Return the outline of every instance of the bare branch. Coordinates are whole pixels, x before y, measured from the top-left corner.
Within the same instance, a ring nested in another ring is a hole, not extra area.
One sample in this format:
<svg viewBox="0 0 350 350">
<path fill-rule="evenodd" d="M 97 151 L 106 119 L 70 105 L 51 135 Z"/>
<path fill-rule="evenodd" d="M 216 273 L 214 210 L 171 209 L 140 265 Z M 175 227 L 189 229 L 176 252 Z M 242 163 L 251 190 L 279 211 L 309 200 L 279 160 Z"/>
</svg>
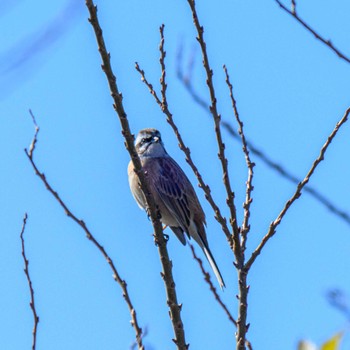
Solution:
<svg viewBox="0 0 350 350">
<path fill-rule="evenodd" d="M 246 336 L 249 326 L 246 322 L 247 318 L 247 312 L 248 304 L 247 300 L 249 287 L 247 284 L 247 272 L 245 268 L 245 253 L 241 246 L 240 237 L 240 228 L 238 227 L 236 209 L 234 202 L 235 195 L 231 187 L 228 170 L 228 162 L 225 155 L 225 146 L 222 140 L 220 123 L 221 125 L 221 117 L 217 110 L 215 92 L 213 82 L 212 80 L 213 72 L 210 66 L 206 48 L 206 44 L 203 37 L 204 30 L 202 26 L 200 25 L 195 5 L 195 0 L 187 0 L 192 11 L 193 21 L 198 34 L 197 39 L 200 45 L 202 51 L 203 65 L 206 72 L 207 78 L 206 82 L 208 87 L 211 101 L 210 111 L 213 115 L 218 146 L 219 148 L 219 158 L 221 162 L 224 183 L 227 194 L 227 204 L 230 210 L 230 223 L 232 227 L 232 237 L 234 242 L 233 249 L 236 261 L 235 265 L 238 275 L 238 285 L 239 293 L 238 298 L 239 300 L 236 337 L 237 342 L 236 347 L 237 350 L 246 350 Z"/>
<path fill-rule="evenodd" d="M 350 112 L 350 108 L 348 108 L 344 115 L 341 119 L 336 125 L 334 129 L 321 149 L 319 156 L 317 158 L 312 165 L 309 171 L 306 175 L 304 179 L 299 183 L 294 194 L 286 203 L 284 207 L 278 216 L 270 225 L 269 229 L 267 233 L 264 237 L 261 242 L 252 254 L 250 258 L 247 262 L 245 266 L 248 271 L 254 262 L 257 257 L 261 252 L 265 245 L 271 237 L 275 234 L 277 226 L 278 226 L 290 207 L 301 195 L 302 190 L 309 181 L 315 170 L 320 163 L 324 160 L 324 156 L 329 146 L 339 130 L 342 125 L 348 120 L 348 116 Z"/>
<path fill-rule="evenodd" d="M 259 148 L 246 138 L 248 150 L 274 171 L 275 171 L 287 180 L 297 185 L 301 180 L 295 176 L 287 169 L 269 157 Z M 195 102 L 205 110 L 205 111 L 210 113 L 208 104 L 206 102 L 195 90 L 191 80 L 185 77 L 192 75 L 190 71 L 185 76 L 181 66 L 181 60 L 182 56 L 180 48 L 177 57 L 177 76 Z M 350 215 L 335 204 L 314 188 L 306 184 L 304 191 L 311 195 L 315 199 L 327 208 L 332 213 L 350 225 Z M 229 122 L 221 120 L 221 123 L 225 130 L 236 140 L 241 140 L 240 136 Z M 189 68 L 192 69 L 192 64 Z"/>
<path fill-rule="evenodd" d="M 213 116 L 217 141 L 219 150 L 219 154 L 218 156 L 220 160 L 222 169 L 224 183 L 227 194 L 227 204 L 230 210 L 230 223 L 232 227 L 234 246 L 234 250 L 238 265 L 243 265 L 243 259 L 239 248 L 240 244 L 239 237 L 239 228 L 237 223 L 236 210 L 234 202 L 234 198 L 235 196 L 231 186 L 228 169 L 228 161 L 225 155 L 225 145 L 222 138 L 220 125 L 221 117 L 217 109 L 217 100 L 215 94 L 214 86 L 212 78 L 213 72 L 210 66 L 206 48 L 206 44 L 204 40 L 204 29 L 200 24 L 197 13 L 194 0 L 187 0 L 191 10 L 194 24 L 198 34 L 197 39 L 201 48 L 203 61 L 203 66 L 205 70 L 207 78 L 206 82 L 208 87 L 211 103 L 209 109 Z"/>
<path fill-rule="evenodd" d="M 33 336 L 32 341 L 32 350 L 36 350 L 37 328 L 38 328 L 39 318 L 36 311 L 34 295 L 34 290 L 32 284 L 32 283 L 29 272 L 29 261 L 26 256 L 25 247 L 24 234 L 26 226 L 28 216 L 26 212 L 23 219 L 23 223 L 20 235 L 22 250 L 22 255 L 24 262 L 24 272 L 26 276 L 29 288 L 30 294 L 30 307 L 32 311 L 34 320 L 34 324 L 32 332 Z"/>
<path fill-rule="evenodd" d="M 211 280 L 210 275 L 204 268 L 203 264 L 201 259 L 196 255 L 194 246 L 190 243 L 189 244 L 189 245 L 191 249 L 193 257 L 198 263 L 205 280 L 208 284 L 210 289 L 213 294 L 215 299 L 222 308 L 228 317 L 229 320 L 236 326 L 237 326 L 237 321 L 235 320 L 225 304 L 224 304 L 222 300 L 218 294 Z M 246 339 L 246 346 L 247 346 L 249 350 L 252 350 L 252 346 L 250 342 Z"/>
<path fill-rule="evenodd" d="M 217 292 L 215 287 L 211 280 L 210 275 L 204 268 L 203 264 L 201 259 L 196 255 L 195 250 L 193 245 L 189 243 L 189 245 L 191 249 L 193 257 L 198 263 L 205 280 L 209 286 L 210 290 L 214 296 L 215 299 L 222 308 L 228 317 L 229 320 L 237 327 L 237 323 L 228 309 L 226 305 L 225 305 Z"/>
<path fill-rule="evenodd" d="M 251 193 L 254 188 L 252 184 L 253 178 L 253 169 L 255 164 L 251 162 L 247 142 L 244 134 L 243 127 L 243 123 L 240 119 L 235 99 L 233 95 L 233 87 L 230 81 L 229 75 L 226 66 L 223 67 L 226 77 L 226 82 L 229 88 L 232 105 L 234 112 L 239 128 L 238 132 L 241 137 L 242 145 L 243 152 L 245 156 L 246 163 L 248 170 L 248 178 L 246 184 L 246 197 L 245 201 L 243 205 L 244 211 L 244 216 L 242 225 L 241 230 L 242 239 L 241 244 L 242 249 L 245 250 L 246 246 L 247 235 L 250 229 L 249 221 L 250 213 L 250 207 L 252 200 Z"/>
<path fill-rule="evenodd" d="M 131 317 L 131 324 L 135 330 L 136 338 L 140 350 L 144 350 L 144 347 L 142 343 L 142 329 L 139 327 L 137 318 L 136 311 L 132 303 L 128 292 L 127 285 L 124 279 L 122 279 L 115 266 L 112 260 L 104 248 L 96 239 L 92 234 L 85 223 L 82 219 L 78 219 L 67 206 L 56 191 L 53 189 L 47 180 L 45 175 L 38 169 L 34 161 L 34 156 L 35 146 L 37 142 L 37 137 L 39 129 L 35 123 L 35 133 L 32 142 L 30 146 L 30 152 L 25 148 L 25 152 L 33 168 L 35 173 L 41 180 L 44 184 L 46 188 L 53 196 L 57 201 L 63 209 L 66 215 L 79 225 L 84 231 L 86 233 L 86 237 L 94 244 L 102 254 L 106 260 L 110 267 L 113 272 L 113 277 L 115 281 L 119 284 L 122 290 L 124 298 L 129 309 Z M 35 119 L 32 113 L 31 113 L 34 123 Z"/>
<path fill-rule="evenodd" d="M 140 181 L 140 186 L 145 196 L 149 214 L 151 218 L 155 236 L 155 239 L 162 266 L 162 275 L 165 285 L 167 297 L 167 304 L 170 309 L 169 315 L 171 320 L 175 336 L 174 342 L 180 350 L 185 350 L 190 346 L 186 344 L 184 329 L 181 317 L 181 305 L 178 303 L 175 284 L 172 273 L 172 263 L 169 257 L 166 245 L 167 243 L 163 236 L 163 232 L 161 223 L 159 211 L 149 190 L 146 179 L 146 175 L 142 169 L 140 160 L 136 152 L 134 144 L 134 137 L 131 133 L 127 117 L 122 102 L 122 96 L 119 92 L 116 82 L 116 78 L 112 70 L 110 59 L 110 55 L 107 50 L 106 47 L 97 15 L 97 9 L 92 0 L 86 0 L 86 5 L 90 14 L 89 20 L 95 33 L 99 51 L 102 61 L 102 68 L 106 76 L 114 103 L 114 107 L 118 115 L 122 129 L 122 133 L 125 139 L 125 144 L 130 156 L 136 173 Z"/>
<path fill-rule="evenodd" d="M 29 148 L 29 152 L 28 153 L 31 158 L 34 150 L 36 145 L 37 140 L 37 136 L 39 132 L 40 129 L 37 124 L 36 121 L 35 117 L 30 108 L 29 111 L 29 112 L 31 116 L 35 129 L 35 133 L 31 144 Z"/>
<path fill-rule="evenodd" d="M 141 74 L 141 79 L 145 84 L 161 109 L 166 116 L 168 122 L 172 128 L 179 143 L 179 147 L 184 153 L 187 161 L 198 180 L 199 186 L 204 192 L 206 198 L 213 210 L 215 215 L 215 219 L 219 222 L 232 249 L 233 245 L 232 237 L 226 223 L 226 218 L 222 216 L 220 209 L 216 204 L 211 194 L 210 188 L 204 181 L 198 169 L 192 159 L 190 149 L 185 144 L 179 131 L 177 126 L 174 121 L 172 114 L 169 109 L 168 106 L 166 94 L 165 69 L 165 61 L 164 40 L 164 26 L 161 26 L 160 31 L 161 36 L 160 55 L 160 63 L 162 71 L 160 80 L 162 97 L 161 100 L 158 96 L 151 83 L 149 83 L 145 75 L 145 72 L 140 68 L 138 63 L 135 64 L 135 68 Z"/>
<path fill-rule="evenodd" d="M 166 71 L 165 62 L 166 52 L 164 48 L 164 24 L 162 24 L 160 28 L 160 33 L 161 39 L 160 43 L 159 50 L 161 54 L 160 56 L 161 76 L 160 80 L 161 90 L 162 101 L 161 105 L 163 111 L 167 109 L 168 109 L 168 105 L 167 101 L 166 92 L 167 86 L 165 78 L 166 78 Z"/>
<path fill-rule="evenodd" d="M 312 28 L 303 20 L 297 15 L 296 8 L 296 1 L 292 0 L 292 9 L 290 10 L 280 1 L 279 0 L 275 0 L 275 1 L 283 10 L 289 14 L 299 22 L 304 28 L 315 36 L 315 38 L 322 42 L 324 44 L 335 53 L 338 57 L 342 59 L 348 63 L 350 63 L 350 58 L 348 57 L 344 54 L 332 44 L 331 40 L 329 40 L 325 39 Z"/>
</svg>

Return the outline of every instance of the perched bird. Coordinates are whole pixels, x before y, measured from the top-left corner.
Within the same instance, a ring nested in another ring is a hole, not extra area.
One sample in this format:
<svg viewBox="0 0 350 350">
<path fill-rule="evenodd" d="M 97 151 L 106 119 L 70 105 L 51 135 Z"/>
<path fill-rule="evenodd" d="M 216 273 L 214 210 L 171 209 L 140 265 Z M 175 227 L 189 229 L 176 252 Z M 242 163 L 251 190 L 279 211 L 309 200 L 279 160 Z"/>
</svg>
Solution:
<svg viewBox="0 0 350 350">
<path fill-rule="evenodd" d="M 199 245 L 202 249 L 209 263 L 215 274 L 221 288 L 225 286 L 223 279 L 213 256 L 209 248 L 205 228 L 205 216 L 194 189 L 186 175 L 180 167 L 168 154 L 165 149 L 162 141 L 160 132 L 156 129 L 148 128 L 140 131 L 137 136 L 135 143 L 136 150 L 139 156 L 143 170 L 147 174 L 146 179 L 150 191 L 161 214 L 161 221 L 164 225 L 169 226 L 183 245 L 186 245 L 186 238 L 184 234 L 185 232 L 190 240 L 191 236 Z M 145 197 L 140 187 L 138 178 L 134 170 L 131 160 L 128 167 L 128 176 L 130 188 L 133 195 L 140 208 L 146 210 L 147 206 Z"/>
</svg>

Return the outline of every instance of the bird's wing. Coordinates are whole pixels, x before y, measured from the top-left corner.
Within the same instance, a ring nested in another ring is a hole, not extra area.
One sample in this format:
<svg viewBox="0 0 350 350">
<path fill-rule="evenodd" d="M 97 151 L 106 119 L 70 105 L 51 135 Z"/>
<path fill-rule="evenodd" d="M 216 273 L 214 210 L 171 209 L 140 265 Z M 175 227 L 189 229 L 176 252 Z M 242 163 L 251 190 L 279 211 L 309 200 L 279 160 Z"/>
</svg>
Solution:
<svg viewBox="0 0 350 350">
<path fill-rule="evenodd" d="M 191 211 L 194 209 L 193 204 L 197 202 L 201 211 L 202 211 L 193 188 L 187 177 L 177 163 L 170 157 L 159 159 L 161 162 L 158 173 L 155 180 L 155 187 L 160 198 L 166 206 L 169 211 L 175 218 L 181 228 L 187 233 L 190 225 L 191 217 Z"/>
</svg>

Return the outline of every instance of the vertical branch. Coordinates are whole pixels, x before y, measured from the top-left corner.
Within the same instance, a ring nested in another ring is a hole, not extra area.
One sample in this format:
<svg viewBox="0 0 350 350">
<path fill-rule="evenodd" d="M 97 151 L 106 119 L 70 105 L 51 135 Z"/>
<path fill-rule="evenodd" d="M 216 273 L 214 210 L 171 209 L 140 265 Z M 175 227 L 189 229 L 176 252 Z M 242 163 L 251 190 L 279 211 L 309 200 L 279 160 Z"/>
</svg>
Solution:
<svg viewBox="0 0 350 350">
<path fill-rule="evenodd" d="M 248 178 L 246 184 L 246 198 L 243 205 L 244 211 L 244 216 L 241 231 L 242 240 L 241 241 L 241 250 L 244 262 L 244 254 L 246 246 L 247 235 L 250 229 L 249 221 L 250 213 L 250 207 L 252 200 L 251 193 L 253 189 L 252 180 L 253 182 L 253 168 L 255 164 L 251 162 L 248 148 L 243 129 L 243 123 L 240 119 L 235 99 L 233 95 L 233 87 L 230 81 L 228 72 L 226 66 L 223 67 L 226 77 L 226 82 L 228 86 L 233 109 L 239 128 L 238 132 L 241 137 L 243 153 L 244 153 L 248 171 Z M 247 283 L 247 278 L 248 270 L 243 266 L 237 266 L 238 275 L 239 297 L 237 337 L 237 349 L 244 350 L 246 345 L 249 347 L 250 343 L 246 339 L 246 333 L 248 332 L 249 324 L 247 324 L 247 318 L 248 296 L 249 287 Z"/>
<path fill-rule="evenodd" d="M 160 79 L 161 91 L 162 100 L 161 103 L 161 107 L 163 112 L 167 110 L 168 110 L 167 96 L 166 95 L 167 86 L 165 78 L 166 78 L 166 71 L 165 62 L 166 52 L 164 46 L 165 39 L 164 38 L 164 24 L 162 24 L 160 28 L 160 36 L 161 38 L 159 48 L 160 54 L 160 58 L 159 60 L 161 68 L 161 75 Z"/>
<path fill-rule="evenodd" d="M 228 162 L 225 153 L 225 145 L 222 139 L 220 123 L 221 121 L 221 117 L 217 109 L 217 101 L 212 78 L 213 72 L 210 66 L 203 34 L 204 34 L 204 28 L 200 25 L 195 5 L 195 0 L 188 0 L 192 12 L 193 20 L 195 26 L 198 34 L 197 39 L 201 47 L 203 62 L 203 66 L 206 72 L 207 79 L 206 81 L 209 91 L 211 103 L 210 110 L 213 116 L 215 127 L 215 134 L 216 134 L 219 151 L 218 156 L 220 160 L 223 174 L 223 179 L 227 194 L 227 204 L 230 210 L 230 222 L 233 232 L 233 239 L 235 243 L 235 254 L 238 264 L 242 266 L 243 262 L 240 252 L 239 245 L 240 245 L 239 238 L 239 228 L 237 223 L 236 210 L 234 202 L 234 192 L 232 191 L 228 169 Z"/>
<path fill-rule="evenodd" d="M 179 350 L 184 350 L 188 348 L 185 338 L 183 323 L 181 317 L 181 305 L 178 303 L 174 279 L 172 273 L 172 263 L 169 257 L 166 245 L 166 241 L 163 236 L 162 226 L 159 219 L 160 219 L 159 211 L 149 190 L 146 179 L 146 175 L 142 170 L 141 164 L 134 146 L 134 138 L 131 133 L 127 117 L 122 102 L 122 96 L 119 92 L 116 82 L 116 78 L 112 70 L 110 59 L 110 55 L 107 50 L 106 47 L 97 15 L 97 9 L 92 0 L 86 0 L 86 5 L 89 11 L 90 16 L 89 21 L 93 27 L 102 61 L 102 68 L 106 76 L 114 103 L 114 107 L 118 115 L 122 129 L 122 133 L 125 139 L 125 144 L 130 156 L 136 173 L 140 181 L 140 186 L 145 196 L 149 213 L 155 233 L 155 238 L 162 266 L 162 275 L 165 285 L 167 297 L 167 303 L 170 309 L 170 315 L 175 337 L 174 341 Z"/>
<path fill-rule="evenodd" d="M 245 201 L 243 205 L 244 211 L 244 216 L 242 225 L 241 230 L 242 239 L 241 244 L 242 250 L 245 251 L 246 245 L 247 235 L 250 229 L 249 221 L 250 213 L 250 206 L 252 202 L 252 198 L 251 194 L 254 188 L 252 184 L 253 178 L 253 169 L 255 164 L 251 162 L 247 142 L 244 134 L 243 127 L 243 123 L 240 119 L 235 99 L 233 93 L 233 87 L 230 81 L 229 75 L 225 64 L 223 68 L 226 76 L 226 82 L 229 88 L 232 105 L 237 122 L 239 126 L 238 132 L 241 137 L 242 145 L 243 152 L 245 156 L 246 163 L 248 170 L 248 178 L 246 184 L 246 196 Z"/>
<path fill-rule="evenodd" d="M 36 311 L 34 295 L 34 290 L 32 284 L 32 283 L 29 272 L 29 262 L 26 256 L 25 248 L 24 235 L 27 220 L 28 216 L 26 212 L 23 219 L 23 223 L 20 235 L 22 250 L 22 255 L 24 262 L 24 272 L 26 276 L 29 288 L 30 294 L 30 307 L 32 311 L 34 320 L 34 324 L 32 332 L 33 336 L 32 341 L 32 350 L 36 350 L 37 327 L 38 329 L 39 318 Z"/>
<path fill-rule="evenodd" d="M 247 310 L 248 304 L 247 299 L 248 295 L 247 274 L 247 270 L 245 267 L 245 257 L 244 250 L 241 246 L 240 237 L 240 229 L 237 223 L 236 210 L 234 202 L 234 193 L 231 187 L 228 171 L 228 162 L 225 156 L 225 146 L 222 140 L 220 125 L 221 121 L 221 117 L 217 111 L 216 100 L 213 82 L 212 80 L 213 72 L 210 66 L 206 48 L 206 44 L 203 37 L 204 30 L 202 26 L 200 25 L 195 5 L 195 0 L 188 0 L 192 13 L 193 21 L 198 33 L 197 39 L 201 47 L 203 60 L 203 64 L 207 77 L 207 83 L 210 95 L 211 103 L 210 110 L 214 118 L 215 128 L 219 150 L 219 160 L 220 158 L 223 174 L 223 178 L 227 194 L 227 204 L 230 210 L 231 216 L 230 221 L 232 228 L 232 233 L 234 244 L 234 253 L 236 261 L 235 265 L 238 275 L 238 285 L 239 291 L 238 298 L 239 300 L 236 339 L 237 342 L 236 347 L 237 350 L 246 350 L 246 335 L 249 327 L 246 323 L 247 319 Z M 248 198 L 246 214 L 248 211 L 250 203 Z M 248 225 L 248 213 L 245 222 Z M 248 193 L 250 197 L 250 190 Z"/>
</svg>

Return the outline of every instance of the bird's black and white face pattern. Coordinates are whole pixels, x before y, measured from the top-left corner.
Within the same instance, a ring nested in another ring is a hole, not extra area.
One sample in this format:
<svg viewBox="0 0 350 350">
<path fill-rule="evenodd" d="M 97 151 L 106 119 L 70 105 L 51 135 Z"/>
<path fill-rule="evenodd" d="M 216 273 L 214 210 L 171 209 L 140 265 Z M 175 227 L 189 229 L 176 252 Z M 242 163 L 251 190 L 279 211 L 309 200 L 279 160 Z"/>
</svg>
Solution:
<svg viewBox="0 0 350 350">
<path fill-rule="evenodd" d="M 136 150 L 139 156 L 144 157 L 163 157 L 168 155 L 165 150 L 164 145 L 162 141 L 160 132 L 158 130 L 147 128 L 149 129 L 144 129 L 139 132 L 136 139 L 135 144 Z"/>
</svg>

